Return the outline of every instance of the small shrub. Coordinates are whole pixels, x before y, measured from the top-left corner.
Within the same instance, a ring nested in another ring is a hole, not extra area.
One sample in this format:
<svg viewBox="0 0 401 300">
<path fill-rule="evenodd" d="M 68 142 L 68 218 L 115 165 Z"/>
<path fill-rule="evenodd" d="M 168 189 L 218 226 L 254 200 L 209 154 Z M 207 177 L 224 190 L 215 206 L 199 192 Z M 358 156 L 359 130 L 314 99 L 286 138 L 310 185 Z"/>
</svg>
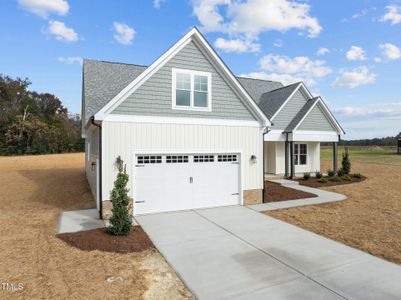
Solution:
<svg viewBox="0 0 401 300">
<path fill-rule="evenodd" d="M 323 183 L 323 184 L 328 182 L 328 180 L 327 179 L 322 177 L 322 179 L 321 177 L 318 181 L 319 183 Z"/>
<path fill-rule="evenodd" d="M 360 179 L 362 178 L 362 174 L 358 173 L 354 173 L 352 176 L 352 177 Z"/>
<path fill-rule="evenodd" d="M 342 180 L 347 181 L 351 181 L 352 180 L 350 176 L 348 175 L 343 175 L 341 178 Z"/>
<path fill-rule="evenodd" d="M 334 177 L 335 176 L 335 172 L 333 170 L 329 169 L 327 172 L 329 177 Z"/>
<path fill-rule="evenodd" d="M 334 176 L 329 179 L 329 180 L 334 182 L 338 182 L 341 181 L 341 178 L 337 176 Z"/>
<path fill-rule="evenodd" d="M 305 180 L 309 180 L 311 177 L 310 173 L 309 172 L 305 172 L 303 175 L 303 179 Z"/>
<path fill-rule="evenodd" d="M 343 169 L 338 169 L 337 172 L 337 176 L 341 177 L 346 174 Z"/>
<path fill-rule="evenodd" d="M 117 178 L 114 183 L 114 187 L 111 192 L 110 197 L 112 205 L 112 216 L 110 219 L 110 226 L 106 228 L 111 234 L 116 235 L 128 235 L 128 234 L 132 228 L 132 218 L 129 212 L 128 208 L 131 200 L 128 194 L 127 184 L 129 180 L 129 176 L 126 172 L 126 166 L 120 156 L 117 157 L 116 163 L 118 170 Z"/>
<path fill-rule="evenodd" d="M 342 153 L 342 169 L 343 173 L 348 175 L 350 173 L 351 169 L 351 163 L 350 161 L 348 148 L 345 148 L 345 152 Z"/>
<path fill-rule="evenodd" d="M 317 179 L 321 179 L 323 176 L 323 175 L 320 171 L 316 171 L 315 176 Z"/>
</svg>

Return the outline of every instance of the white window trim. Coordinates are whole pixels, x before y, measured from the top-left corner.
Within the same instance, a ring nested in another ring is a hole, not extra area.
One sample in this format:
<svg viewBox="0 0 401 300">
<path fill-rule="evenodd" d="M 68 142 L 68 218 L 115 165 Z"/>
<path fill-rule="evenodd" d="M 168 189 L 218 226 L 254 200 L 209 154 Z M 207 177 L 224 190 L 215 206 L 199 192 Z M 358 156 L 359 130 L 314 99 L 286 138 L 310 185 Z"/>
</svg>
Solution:
<svg viewBox="0 0 401 300">
<path fill-rule="evenodd" d="M 212 91 L 211 78 L 212 76 L 210 72 L 204 72 L 185 69 L 172 68 L 172 109 L 180 110 L 201 111 L 212 112 Z M 190 106 L 182 106 L 176 105 L 176 79 L 177 73 L 189 74 L 191 77 L 191 85 L 190 102 Z M 207 99 L 208 107 L 198 107 L 194 106 L 194 75 L 206 76 L 208 79 L 208 88 Z"/>
<path fill-rule="evenodd" d="M 297 166 L 306 167 L 304 166 L 309 166 L 309 148 L 307 143 L 296 143 L 294 144 L 299 146 L 298 147 L 298 153 L 295 153 L 295 145 L 294 147 L 294 156 L 297 156 L 298 156 L 298 164 L 294 164 Z M 300 150 L 301 149 L 300 145 L 306 145 L 306 164 L 300 164 L 300 155 L 301 157 Z M 295 161 L 295 157 L 294 157 L 294 161 Z"/>
</svg>

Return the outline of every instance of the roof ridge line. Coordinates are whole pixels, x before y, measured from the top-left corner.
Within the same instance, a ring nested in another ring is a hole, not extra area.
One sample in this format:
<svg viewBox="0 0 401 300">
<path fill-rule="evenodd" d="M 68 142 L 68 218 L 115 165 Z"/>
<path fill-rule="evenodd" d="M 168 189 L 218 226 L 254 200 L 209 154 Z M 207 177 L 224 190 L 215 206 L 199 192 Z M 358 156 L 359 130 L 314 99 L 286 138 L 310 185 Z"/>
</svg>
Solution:
<svg viewBox="0 0 401 300">
<path fill-rule="evenodd" d="M 148 65 L 144 65 L 138 64 L 128 63 L 112 61 L 101 60 L 93 59 L 84 58 L 83 61 L 86 62 L 84 61 L 89 61 L 105 63 L 115 64 L 126 65 L 132 66 L 145 67 L 145 68 L 149 67 Z"/>
</svg>

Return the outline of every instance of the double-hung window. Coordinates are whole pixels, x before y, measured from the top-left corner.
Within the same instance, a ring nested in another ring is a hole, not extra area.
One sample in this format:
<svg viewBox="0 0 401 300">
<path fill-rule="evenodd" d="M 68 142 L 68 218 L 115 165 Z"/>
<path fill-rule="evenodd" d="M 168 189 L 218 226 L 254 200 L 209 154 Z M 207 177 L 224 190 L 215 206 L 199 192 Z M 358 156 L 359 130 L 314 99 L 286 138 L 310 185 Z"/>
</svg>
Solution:
<svg viewBox="0 0 401 300">
<path fill-rule="evenodd" d="M 173 68 L 172 72 L 173 80 L 172 93 L 173 97 L 172 102 L 173 109 L 203 110 L 211 111 L 211 73 L 188 70 L 177 69 Z"/>
<path fill-rule="evenodd" d="M 294 154 L 295 158 L 295 165 L 307 165 L 307 144 L 295 144 Z"/>
</svg>

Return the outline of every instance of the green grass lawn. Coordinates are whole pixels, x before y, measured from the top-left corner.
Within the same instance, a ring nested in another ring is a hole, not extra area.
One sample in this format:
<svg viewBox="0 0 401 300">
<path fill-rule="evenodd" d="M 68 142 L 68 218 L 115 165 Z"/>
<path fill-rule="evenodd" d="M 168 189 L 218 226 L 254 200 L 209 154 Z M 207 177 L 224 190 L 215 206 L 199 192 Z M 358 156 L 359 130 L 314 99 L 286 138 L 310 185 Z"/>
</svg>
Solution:
<svg viewBox="0 0 401 300">
<path fill-rule="evenodd" d="M 401 155 L 396 154 L 396 147 L 372 147 L 368 146 L 364 147 L 349 147 L 351 162 L 366 163 L 374 164 L 393 165 L 401 165 Z M 325 161 L 332 160 L 332 147 L 321 146 L 321 160 Z M 344 150 L 344 147 L 339 147 L 338 150 L 339 162 L 339 166 L 341 163 L 341 156 Z"/>
</svg>

